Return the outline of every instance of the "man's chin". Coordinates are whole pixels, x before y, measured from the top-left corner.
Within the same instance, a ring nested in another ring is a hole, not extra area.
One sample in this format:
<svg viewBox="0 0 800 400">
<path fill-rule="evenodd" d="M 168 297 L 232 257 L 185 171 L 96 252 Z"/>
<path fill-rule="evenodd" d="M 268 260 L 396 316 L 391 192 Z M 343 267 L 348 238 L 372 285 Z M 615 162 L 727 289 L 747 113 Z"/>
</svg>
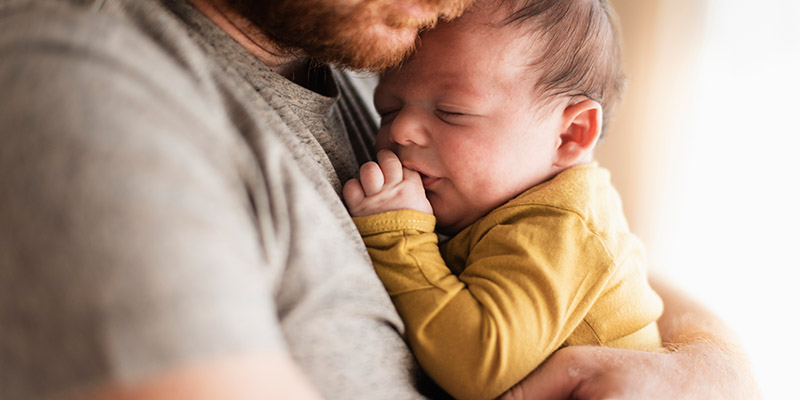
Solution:
<svg viewBox="0 0 800 400">
<path fill-rule="evenodd" d="M 311 54 L 312 57 L 320 61 L 329 63 L 352 70 L 381 71 L 398 66 L 412 55 L 418 41 L 417 29 L 407 28 L 398 29 L 382 26 L 372 29 L 381 30 L 375 34 L 369 35 L 362 33 L 360 37 L 352 40 L 353 45 L 336 52 L 328 52 L 316 55 Z"/>
</svg>

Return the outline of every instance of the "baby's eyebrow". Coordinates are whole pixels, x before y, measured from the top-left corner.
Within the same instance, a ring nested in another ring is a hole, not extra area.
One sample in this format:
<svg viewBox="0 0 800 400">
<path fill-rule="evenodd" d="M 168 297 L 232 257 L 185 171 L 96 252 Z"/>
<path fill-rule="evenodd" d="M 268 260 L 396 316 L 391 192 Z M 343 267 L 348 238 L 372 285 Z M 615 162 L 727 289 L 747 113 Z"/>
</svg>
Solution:
<svg viewBox="0 0 800 400">
<path fill-rule="evenodd" d="M 484 91 L 478 89 L 472 81 L 468 79 L 464 79 L 445 77 L 440 82 L 440 89 L 450 95 L 459 97 L 471 102 L 474 101 L 484 101 L 486 97 Z"/>
<path fill-rule="evenodd" d="M 454 89 L 438 99 L 437 103 L 443 105 L 451 106 L 457 109 L 463 109 L 464 112 L 469 113 L 485 109 L 489 99 L 483 94 L 476 92 L 472 92 L 465 90 Z"/>
</svg>

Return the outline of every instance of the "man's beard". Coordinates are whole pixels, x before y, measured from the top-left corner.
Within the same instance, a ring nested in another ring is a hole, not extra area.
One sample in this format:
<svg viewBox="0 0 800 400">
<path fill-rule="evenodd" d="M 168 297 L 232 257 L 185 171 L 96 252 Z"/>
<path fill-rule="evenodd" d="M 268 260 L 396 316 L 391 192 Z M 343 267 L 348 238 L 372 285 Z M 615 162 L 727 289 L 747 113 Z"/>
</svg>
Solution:
<svg viewBox="0 0 800 400">
<path fill-rule="evenodd" d="M 317 62 L 328 63 L 356 70 L 381 70 L 398 65 L 414 51 L 414 41 L 399 42 L 391 33 L 391 28 L 403 28 L 416 30 L 432 26 L 439 18 L 434 16 L 427 20 L 413 19 L 392 12 L 391 3 L 395 0 L 364 0 L 355 5 L 342 5 L 343 1 L 330 0 L 233 0 L 233 5 L 278 45 L 282 55 L 307 55 Z M 451 19 L 461 14 L 474 0 L 408 0 L 428 9 L 436 10 L 440 17 Z"/>
</svg>

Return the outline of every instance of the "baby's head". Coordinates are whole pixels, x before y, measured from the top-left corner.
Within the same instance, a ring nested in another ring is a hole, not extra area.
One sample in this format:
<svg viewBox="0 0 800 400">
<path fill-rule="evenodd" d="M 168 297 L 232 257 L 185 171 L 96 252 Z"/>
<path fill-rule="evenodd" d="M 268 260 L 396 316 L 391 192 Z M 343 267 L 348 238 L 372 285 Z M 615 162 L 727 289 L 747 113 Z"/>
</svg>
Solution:
<svg viewBox="0 0 800 400">
<path fill-rule="evenodd" d="M 603 117 L 600 135 L 602 137 L 624 89 L 625 79 L 622 68 L 618 28 L 615 14 L 608 0 L 502 0 L 498 3 L 489 0 L 489 4 L 510 8 L 510 13 L 498 26 L 516 27 L 528 33 L 530 67 L 538 73 L 533 94 L 545 101 L 563 96 L 579 99 L 591 99 L 601 104 Z"/>
<path fill-rule="evenodd" d="M 395 150 L 405 167 L 420 172 L 441 232 L 454 233 L 525 190 L 574 165 L 591 161 L 594 148 L 604 129 L 604 123 L 617 101 L 623 86 L 618 40 L 612 12 L 606 0 L 479 0 L 463 17 L 440 25 L 422 35 L 420 48 L 401 68 L 384 73 L 375 94 L 375 104 L 382 118 L 376 147 Z"/>
</svg>

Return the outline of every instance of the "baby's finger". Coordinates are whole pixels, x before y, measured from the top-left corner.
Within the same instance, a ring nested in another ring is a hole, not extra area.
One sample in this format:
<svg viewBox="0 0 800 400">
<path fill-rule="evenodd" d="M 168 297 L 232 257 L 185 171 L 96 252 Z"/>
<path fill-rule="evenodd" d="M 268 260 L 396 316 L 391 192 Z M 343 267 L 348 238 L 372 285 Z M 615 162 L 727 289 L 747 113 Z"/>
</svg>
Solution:
<svg viewBox="0 0 800 400">
<path fill-rule="evenodd" d="M 362 202 L 365 197 L 365 194 L 362 187 L 360 183 L 357 179 L 349 179 L 343 187 L 343 196 L 345 203 L 350 210 L 355 207 Z"/>
<path fill-rule="evenodd" d="M 397 155 L 391 151 L 387 150 L 380 150 L 377 155 L 378 162 L 383 172 L 386 185 L 392 186 L 401 182 L 403 178 L 403 167 Z"/>
<path fill-rule="evenodd" d="M 363 164 L 360 170 L 360 177 L 361 185 L 366 196 L 370 196 L 379 192 L 384 187 L 384 175 L 377 163 L 373 162 L 370 162 Z"/>
<path fill-rule="evenodd" d="M 409 169 L 404 167 L 402 171 L 403 175 L 402 179 L 406 181 L 410 181 L 421 184 L 422 186 L 422 181 L 420 173 L 414 170 Z"/>
</svg>

